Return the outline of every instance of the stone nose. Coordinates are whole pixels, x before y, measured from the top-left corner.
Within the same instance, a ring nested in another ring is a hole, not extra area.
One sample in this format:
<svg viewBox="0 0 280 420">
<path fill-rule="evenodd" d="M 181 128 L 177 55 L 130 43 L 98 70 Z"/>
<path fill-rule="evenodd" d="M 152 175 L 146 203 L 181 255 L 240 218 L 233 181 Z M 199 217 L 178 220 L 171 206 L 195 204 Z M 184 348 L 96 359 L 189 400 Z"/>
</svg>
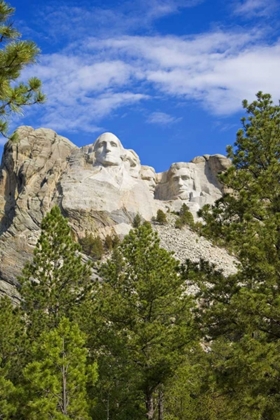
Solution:
<svg viewBox="0 0 280 420">
<path fill-rule="evenodd" d="M 179 177 L 178 182 L 179 187 L 180 186 L 184 185 L 184 182 L 181 177 L 180 179 Z"/>
<path fill-rule="evenodd" d="M 106 143 L 105 148 L 106 152 L 110 152 L 112 149 L 112 145 L 111 147 L 110 143 Z"/>
</svg>

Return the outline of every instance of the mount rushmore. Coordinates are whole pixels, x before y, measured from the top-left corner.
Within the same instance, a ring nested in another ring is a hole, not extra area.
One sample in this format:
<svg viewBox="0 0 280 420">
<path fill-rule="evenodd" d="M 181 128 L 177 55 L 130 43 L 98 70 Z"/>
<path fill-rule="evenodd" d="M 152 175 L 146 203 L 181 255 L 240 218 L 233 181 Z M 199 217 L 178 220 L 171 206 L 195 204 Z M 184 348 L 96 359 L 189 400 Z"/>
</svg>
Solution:
<svg viewBox="0 0 280 420">
<path fill-rule="evenodd" d="M 5 146 L 1 164 L 0 181 L 0 293 L 4 293 L 16 298 L 17 279 L 25 262 L 31 258 L 34 247 L 40 234 L 40 225 L 43 217 L 54 205 L 58 205 L 67 218 L 76 237 L 83 237 L 87 231 L 104 237 L 108 234 L 125 235 L 129 230 L 136 214 L 140 214 L 143 220 L 151 220 L 161 208 L 164 212 L 178 211 L 185 202 L 195 217 L 197 211 L 205 204 L 211 204 L 224 193 L 216 175 L 228 168 L 231 163 L 224 155 L 205 155 L 194 158 L 191 162 L 174 162 L 167 171 L 157 174 L 153 167 L 142 165 L 135 150 L 125 149 L 119 139 L 113 133 L 103 133 L 92 144 L 79 148 L 67 139 L 59 135 L 50 129 L 35 129 L 24 126 L 17 129 L 18 143 L 8 142 Z"/>
</svg>

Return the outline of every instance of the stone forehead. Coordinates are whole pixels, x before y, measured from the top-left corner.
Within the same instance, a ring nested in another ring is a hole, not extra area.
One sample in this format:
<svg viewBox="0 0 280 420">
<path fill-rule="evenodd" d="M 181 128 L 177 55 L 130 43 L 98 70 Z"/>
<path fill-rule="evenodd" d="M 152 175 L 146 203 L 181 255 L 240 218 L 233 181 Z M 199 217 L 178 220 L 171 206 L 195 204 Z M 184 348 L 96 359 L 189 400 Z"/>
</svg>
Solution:
<svg viewBox="0 0 280 420">
<path fill-rule="evenodd" d="M 108 132 L 104 132 L 106 133 L 101 134 L 96 140 L 93 145 L 94 151 L 98 145 L 101 141 L 107 141 L 105 142 L 112 141 L 113 141 L 117 143 L 122 150 L 123 148 L 122 144 L 121 142 L 117 136 L 112 133 Z"/>
<path fill-rule="evenodd" d="M 194 175 L 195 173 L 195 164 L 191 163 L 183 162 L 175 162 L 177 163 L 173 163 L 170 167 L 167 174 L 169 178 L 175 174 L 178 171 L 182 169 L 185 169 L 190 173 Z"/>
<path fill-rule="evenodd" d="M 139 165 L 140 163 L 140 159 L 136 152 L 135 151 L 131 149 L 127 149 L 126 152 L 125 156 L 125 160 L 128 160 L 132 165 L 133 166 Z"/>
<path fill-rule="evenodd" d="M 141 173 L 152 172 L 155 176 L 155 169 L 153 167 L 145 165 L 142 165 L 141 168 Z"/>
</svg>

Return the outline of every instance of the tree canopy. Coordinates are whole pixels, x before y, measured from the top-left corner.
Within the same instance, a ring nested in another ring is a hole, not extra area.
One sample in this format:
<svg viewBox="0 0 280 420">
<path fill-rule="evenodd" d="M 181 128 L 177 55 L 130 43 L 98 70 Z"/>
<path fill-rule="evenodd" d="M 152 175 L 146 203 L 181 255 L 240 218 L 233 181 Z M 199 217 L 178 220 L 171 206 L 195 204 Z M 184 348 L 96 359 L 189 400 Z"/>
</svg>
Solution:
<svg viewBox="0 0 280 420">
<path fill-rule="evenodd" d="M 212 207 L 207 206 L 199 214 L 204 217 L 206 224 L 203 230 L 210 237 L 224 245 L 236 255 L 239 261 L 238 272 L 227 278 L 204 261 L 195 265 L 188 261 L 186 276 L 192 277 L 199 288 L 198 297 L 200 304 L 197 310 L 197 318 L 204 336 L 212 341 L 211 348 L 219 348 L 220 357 L 216 359 L 214 368 L 218 382 L 225 392 L 235 395 L 240 417 L 254 419 L 279 419 L 279 377 L 280 359 L 279 355 L 280 337 L 279 321 L 280 317 L 280 206 L 280 105 L 274 105 L 270 95 L 259 92 L 256 100 L 251 103 L 242 102 L 247 114 L 242 120 L 243 128 L 238 131 L 234 147 L 228 147 L 228 154 L 233 164 L 220 178 L 229 192 Z"/>
<path fill-rule="evenodd" d="M 23 409 L 26 418 L 35 420 L 39 418 L 43 420 L 47 420 L 51 418 L 59 420 L 73 419 L 78 420 L 89 420 L 89 402 L 87 397 L 86 386 L 89 381 L 92 385 L 97 379 L 97 370 L 96 363 L 88 367 L 87 360 L 88 351 L 85 346 L 86 341 L 86 337 L 80 330 L 77 324 L 71 322 L 66 318 L 62 318 L 58 326 L 51 331 L 42 333 L 39 339 L 32 344 L 31 351 L 32 360 L 24 369 L 24 377 L 26 381 L 25 392 L 26 405 Z"/>
<path fill-rule="evenodd" d="M 155 395 L 173 374 L 176 367 L 185 360 L 186 349 L 191 347 L 194 341 L 194 334 L 191 311 L 192 303 L 192 298 L 184 293 L 184 281 L 179 272 L 178 262 L 165 250 L 160 247 L 158 237 L 149 224 L 144 224 L 130 231 L 122 243 L 114 252 L 111 259 L 101 266 L 99 273 L 103 280 L 99 285 L 99 291 L 97 295 L 97 310 L 96 315 L 100 320 L 100 329 L 103 333 L 100 344 L 103 350 L 99 366 L 111 366 L 109 374 L 114 376 L 118 370 L 122 370 L 117 386 L 130 387 L 130 392 L 136 396 L 130 402 L 130 409 L 145 403 L 146 418 L 153 419 L 155 415 L 153 403 Z M 143 408 L 142 417 L 145 412 Z"/>
<path fill-rule="evenodd" d="M 15 9 L 8 5 L 5 1 L 1 0 L 0 3 L 0 133 L 4 136 L 8 136 L 8 121 L 11 114 L 20 112 L 23 106 L 30 105 L 37 103 L 41 103 L 45 100 L 45 96 L 41 93 L 41 81 L 34 76 L 25 83 L 19 80 L 22 70 L 27 66 L 35 62 L 39 53 L 39 49 L 34 42 L 21 40 L 21 35 L 12 23 L 11 18 Z M 16 139 L 15 134 L 10 139 Z"/>
<path fill-rule="evenodd" d="M 41 234 L 34 251 L 34 257 L 31 263 L 26 264 L 20 279 L 21 286 L 22 302 L 22 308 L 27 315 L 30 323 L 29 333 L 38 336 L 44 329 L 56 327 L 63 316 L 71 318 L 73 313 L 89 292 L 91 287 L 90 277 L 91 269 L 91 264 L 82 262 L 79 244 L 73 240 L 70 227 L 68 225 L 67 221 L 62 215 L 59 208 L 55 206 L 51 210 L 44 218 L 41 225 Z"/>
</svg>

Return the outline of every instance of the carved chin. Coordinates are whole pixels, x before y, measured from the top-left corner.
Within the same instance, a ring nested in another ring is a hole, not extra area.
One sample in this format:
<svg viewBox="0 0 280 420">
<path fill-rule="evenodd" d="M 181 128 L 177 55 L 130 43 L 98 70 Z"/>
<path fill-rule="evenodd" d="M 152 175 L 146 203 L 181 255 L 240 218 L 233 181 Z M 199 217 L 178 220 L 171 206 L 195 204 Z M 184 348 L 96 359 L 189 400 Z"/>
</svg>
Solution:
<svg viewBox="0 0 280 420">
<path fill-rule="evenodd" d="M 105 166 L 116 166 L 120 165 L 120 162 L 111 160 L 107 160 L 101 163 Z"/>
<path fill-rule="evenodd" d="M 121 164 L 121 161 L 119 159 L 115 158 L 109 158 L 107 159 L 103 159 L 98 162 L 104 166 L 117 166 Z"/>
<path fill-rule="evenodd" d="M 179 198 L 182 200 L 189 200 L 190 196 L 189 198 L 190 195 L 189 192 L 183 192 L 179 194 L 178 197 Z"/>
</svg>

